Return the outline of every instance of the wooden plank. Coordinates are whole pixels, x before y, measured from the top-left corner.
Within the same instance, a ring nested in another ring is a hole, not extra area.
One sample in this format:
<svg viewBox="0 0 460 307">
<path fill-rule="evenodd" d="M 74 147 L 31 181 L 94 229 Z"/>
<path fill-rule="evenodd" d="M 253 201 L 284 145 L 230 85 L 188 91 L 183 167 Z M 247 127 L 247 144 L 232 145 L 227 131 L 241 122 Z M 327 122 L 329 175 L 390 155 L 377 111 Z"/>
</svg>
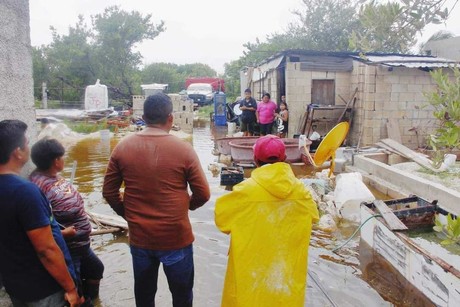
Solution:
<svg viewBox="0 0 460 307">
<path fill-rule="evenodd" d="M 351 103 L 353 102 L 358 90 L 358 88 L 356 88 L 350 100 L 347 102 L 346 103 L 345 107 L 343 111 L 339 117 L 336 123 L 337 124 L 341 122 L 343 118 L 350 106 L 350 102 Z"/>
<path fill-rule="evenodd" d="M 401 155 L 407 158 L 412 160 L 418 164 L 434 172 L 438 173 L 444 171 L 433 167 L 432 161 L 427 158 L 422 156 L 409 148 L 391 139 L 384 139 L 380 141 L 380 142 L 390 147 L 395 150 Z"/>
<path fill-rule="evenodd" d="M 103 234 L 114 233 L 123 231 L 123 229 L 116 227 L 112 227 L 110 228 L 94 230 L 92 230 L 91 234 L 90 232 L 90 236 L 100 235 Z"/>
<path fill-rule="evenodd" d="M 408 229 L 399 219 L 387 205 L 381 200 L 375 200 L 373 203 L 376 208 L 380 213 L 386 222 L 388 226 L 389 229 L 394 231 L 397 230 L 406 230 Z"/>
<path fill-rule="evenodd" d="M 105 226 L 108 226 L 120 228 L 126 230 L 128 229 L 128 225 L 126 221 L 122 218 L 118 216 L 114 216 L 102 214 L 91 212 L 92 213 L 87 212 L 88 216 L 97 223 L 99 223 Z"/>
<path fill-rule="evenodd" d="M 400 143 L 402 143 L 401 135 L 400 133 L 399 126 L 398 122 L 396 118 L 389 118 L 387 121 L 387 130 L 388 138 L 391 139 L 392 139 Z"/>
<path fill-rule="evenodd" d="M 406 158 L 405 156 L 401 155 L 401 153 L 400 153 L 389 146 L 386 145 L 380 142 L 376 142 L 378 143 L 375 143 L 375 145 L 380 147 L 391 153 L 397 154 L 402 156 Z"/>
</svg>

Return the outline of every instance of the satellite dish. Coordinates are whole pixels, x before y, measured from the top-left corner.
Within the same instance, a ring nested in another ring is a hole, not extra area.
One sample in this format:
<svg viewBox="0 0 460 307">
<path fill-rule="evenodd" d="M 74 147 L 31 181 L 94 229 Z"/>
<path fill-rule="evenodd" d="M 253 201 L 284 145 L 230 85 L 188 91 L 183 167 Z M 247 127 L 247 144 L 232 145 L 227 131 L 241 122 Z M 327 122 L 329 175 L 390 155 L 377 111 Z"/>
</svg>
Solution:
<svg viewBox="0 0 460 307">
<path fill-rule="evenodd" d="M 239 107 L 241 106 L 239 104 L 235 104 L 234 108 L 233 106 L 233 111 L 236 116 L 238 116 L 242 114 L 242 109 L 241 111 Z"/>
</svg>

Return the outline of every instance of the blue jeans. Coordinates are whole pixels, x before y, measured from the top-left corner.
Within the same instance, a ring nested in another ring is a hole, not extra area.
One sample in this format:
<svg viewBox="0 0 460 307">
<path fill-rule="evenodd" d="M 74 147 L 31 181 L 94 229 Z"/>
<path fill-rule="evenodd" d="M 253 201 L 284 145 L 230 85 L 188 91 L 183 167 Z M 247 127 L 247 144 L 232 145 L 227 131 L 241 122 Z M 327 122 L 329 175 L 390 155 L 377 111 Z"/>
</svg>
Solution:
<svg viewBox="0 0 460 307">
<path fill-rule="evenodd" d="M 187 307 L 192 306 L 193 298 L 194 271 L 193 252 L 193 247 L 192 244 L 184 248 L 176 250 L 165 251 L 157 250 L 151 250 L 130 246 L 133 261 L 133 265 L 135 284 L 134 288 L 136 305 L 138 307 L 150 307 L 155 306 L 155 296 L 157 288 L 158 273 L 160 262 L 163 264 L 163 269 L 167 278 L 170 291 L 172 295 L 174 307 Z"/>
</svg>

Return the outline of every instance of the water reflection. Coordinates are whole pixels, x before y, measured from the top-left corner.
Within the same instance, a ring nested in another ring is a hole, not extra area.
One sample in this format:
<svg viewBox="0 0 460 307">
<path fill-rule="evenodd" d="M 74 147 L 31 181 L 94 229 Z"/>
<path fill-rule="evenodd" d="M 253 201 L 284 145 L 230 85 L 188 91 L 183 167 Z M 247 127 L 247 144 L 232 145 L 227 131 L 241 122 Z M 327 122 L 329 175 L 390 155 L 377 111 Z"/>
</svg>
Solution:
<svg viewBox="0 0 460 307">
<path fill-rule="evenodd" d="M 211 200 L 203 207 L 189 214 L 195 236 L 194 250 L 195 258 L 195 306 L 219 306 L 226 267 L 229 237 L 219 232 L 214 224 L 214 209 L 215 199 L 227 192 L 220 185 L 220 177 L 214 177 L 208 169 L 208 164 L 218 162 L 218 157 L 212 154 L 215 139 L 226 136 L 227 127 L 217 127 L 210 125 L 208 121 L 194 121 L 194 135 L 190 140 L 199 157 L 211 188 Z M 349 306 L 380 306 L 384 305 L 378 295 L 369 291 L 363 281 L 356 277 L 359 273 L 358 247 L 359 239 L 352 240 L 348 246 L 335 255 L 329 251 L 343 242 L 356 227 L 342 225 L 341 231 L 333 235 L 316 231 L 312 237 L 312 247 L 310 253 L 310 272 L 316 276 L 314 283 L 309 279 L 309 287 L 307 291 L 308 306 L 331 306 L 331 298 L 338 302 L 345 302 Z M 98 235 L 92 238 L 94 250 L 105 264 L 106 270 L 101 284 L 100 299 L 95 305 L 100 306 L 134 306 L 133 278 L 127 233 Z M 87 208 L 92 211 L 107 214 L 114 214 L 101 195 L 103 178 L 111 151 L 119 140 L 117 136 L 108 141 L 104 141 L 98 138 L 83 140 L 69 149 L 66 155 L 66 168 L 64 174 L 70 177 L 71 167 L 74 160 L 78 163 L 74 182 L 85 199 Z M 156 300 L 157 306 L 171 306 L 171 298 L 164 275 L 159 273 L 159 285 Z M 301 178 L 312 176 L 313 168 L 294 164 L 293 169 L 296 175 Z M 252 169 L 245 169 L 245 177 L 249 177 Z M 329 295 L 320 292 L 320 288 L 329 290 Z M 324 285 L 321 287 L 314 286 L 315 281 Z M 356 289 L 344 294 L 345 289 Z"/>
</svg>

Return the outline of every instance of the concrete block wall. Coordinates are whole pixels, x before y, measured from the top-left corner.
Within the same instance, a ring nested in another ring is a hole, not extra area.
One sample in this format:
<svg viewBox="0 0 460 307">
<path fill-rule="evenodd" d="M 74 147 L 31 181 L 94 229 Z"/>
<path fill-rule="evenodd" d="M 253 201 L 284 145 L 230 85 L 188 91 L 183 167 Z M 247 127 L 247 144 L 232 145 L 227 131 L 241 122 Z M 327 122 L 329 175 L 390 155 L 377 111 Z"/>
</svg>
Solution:
<svg viewBox="0 0 460 307">
<path fill-rule="evenodd" d="M 318 79 L 323 80 L 335 80 L 335 105 L 343 105 L 347 104 L 339 97 L 341 97 L 347 102 L 351 99 L 352 91 L 352 81 L 350 72 L 338 72 L 316 71 L 304 71 L 300 69 L 300 63 L 286 63 L 286 93 L 290 112 L 289 135 L 290 137 L 300 130 L 299 124 L 307 109 L 307 107 L 311 102 L 312 80 Z"/>
<path fill-rule="evenodd" d="M 427 106 L 427 100 L 424 93 L 434 89 L 434 84 L 429 73 L 415 68 L 395 67 L 390 69 L 386 66 L 372 66 L 361 63 L 355 62 L 353 72 L 352 83 L 358 85 L 359 90 L 359 100 L 354 128 L 362 131 L 361 146 L 371 145 L 388 136 L 386 127 L 388 118 L 392 118 L 397 120 L 403 144 L 411 148 L 425 145 L 427 135 L 432 132 L 435 121 L 432 114 L 433 110 Z M 352 138 L 356 145 L 356 129 Z"/>
<path fill-rule="evenodd" d="M 193 131 L 193 122 L 194 116 L 192 112 L 174 112 L 173 115 L 173 123 L 181 128 L 181 130 L 187 133 L 192 133 Z"/>
<path fill-rule="evenodd" d="M 24 121 L 28 126 L 28 134 L 30 138 L 30 145 L 35 142 L 37 134 L 33 92 L 32 56 L 31 54 L 29 16 L 29 1 L 25 0 L 2 0 L 0 3 L 0 89 L 0 120 L 9 119 L 16 119 Z M 32 169 L 32 164 L 30 163 L 25 169 L 25 174 Z"/>
<path fill-rule="evenodd" d="M 167 94 L 171 99 L 173 106 L 173 123 L 181 128 L 184 132 L 191 133 L 193 132 L 193 120 L 194 116 L 193 111 L 193 100 L 187 98 L 186 96 L 177 94 Z M 136 116 L 143 116 L 143 105 L 146 97 L 142 95 L 133 96 L 133 114 Z"/>
<path fill-rule="evenodd" d="M 256 99 L 256 101 L 260 101 L 262 97 L 262 93 L 267 91 L 270 95 L 272 100 L 276 102 L 278 102 L 277 100 L 279 99 L 280 95 L 278 92 L 277 81 L 277 73 L 276 69 L 271 71 L 267 72 L 265 78 L 262 80 L 254 81 L 251 89 L 252 91 L 252 97 Z"/>
<path fill-rule="evenodd" d="M 286 81 L 286 97 L 289 108 L 289 138 L 294 134 L 299 132 L 299 126 L 301 118 L 303 117 L 307 109 L 308 104 L 311 102 L 311 81 L 313 72 L 309 71 L 300 71 L 300 63 L 294 63 L 288 62 L 286 65 L 286 71 L 285 75 Z"/>
<path fill-rule="evenodd" d="M 193 112 L 193 100 L 189 99 L 186 95 L 173 94 L 169 94 L 167 95 L 171 98 L 173 105 L 173 111 L 176 112 Z"/>
</svg>

